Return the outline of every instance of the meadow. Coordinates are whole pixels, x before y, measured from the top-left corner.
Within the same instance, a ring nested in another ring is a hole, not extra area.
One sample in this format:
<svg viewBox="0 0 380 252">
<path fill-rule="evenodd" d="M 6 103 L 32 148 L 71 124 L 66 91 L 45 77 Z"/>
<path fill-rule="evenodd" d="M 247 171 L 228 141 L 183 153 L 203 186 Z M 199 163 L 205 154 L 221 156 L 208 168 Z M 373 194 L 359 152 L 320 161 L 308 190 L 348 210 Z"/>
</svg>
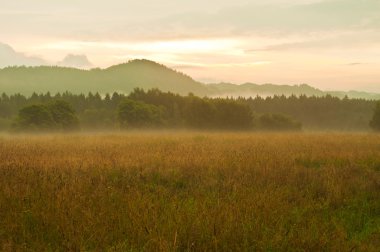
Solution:
<svg viewBox="0 0 380 252">
<path fill-rule="evenodd" d="M 43 135 L 0 135 L 0 250 L 5 251 L 376 251 L 380 246 L 380 135 L 361 133 L 253 133 L 169 132 L 133 132 L 129 133 L 118 133 Z"/>
</svg>

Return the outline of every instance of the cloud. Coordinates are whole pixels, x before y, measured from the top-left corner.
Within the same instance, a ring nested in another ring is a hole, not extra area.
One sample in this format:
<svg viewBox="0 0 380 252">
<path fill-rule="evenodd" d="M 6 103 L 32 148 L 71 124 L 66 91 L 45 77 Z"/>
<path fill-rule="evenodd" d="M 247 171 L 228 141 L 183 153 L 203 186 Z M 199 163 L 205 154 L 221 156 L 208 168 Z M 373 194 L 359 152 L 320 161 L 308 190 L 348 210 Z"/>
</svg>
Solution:
<svg viewBox="0 0 380 252">
<path fill-rule="evenodd" d="M 8 44 L 0 43 L 0 68 L 11 66 L 33 66 L 50 65 L 54 65 L 54 63 L 50 62 L 38 57 L 28 56 L 23 53 L 17 52 L 10 46 Z M 92 67 L 93 65 L 88 59 L 86 55 L 78 55 L 68 54 L 63 60 L 58 62 L 57 65 L 62 66 L 79 68 L 83 68 L 83 69 Z"/>
<path fill-rule="evenodd" d="M 187 64 L 183 64 L 181 65 L 172 65 L 171 67 L 177 70 L 186 70 L 190 69 L 193 70 L 202 70 L 206 68 L 203 66 L 195 65 Z"/>
<path fill-rule="evenodd" d="M 168 15 L 159 19 L 155 19 L 138 24 L 132 23 L 124 26 L 125 30 L 130 31 L 129 36 L 135 35 L 142 38 L 155 38 L 160 37 L 164 39 L 196 37 L 223 37 L 250 36 L 275 37 L 280 38 L 286 36 L 299 35 L 308 36 L 317 33 L 333 33 L 343 31 L 380 30 L 380 1 L 376 0 L 324 0 L 326 1 L 295 3 L 288 2 L 259 4 L 257 1 L 250 1 L 231 4 L 227 7 L 219 9 L 202 9 Z"/>
<path fill-rule="evenodd" d="M 2 43 L 0 43 L 0 68 L 3 68 L 9 66 L 19 66 L 23 65 L 27 66 L 31 66 L 46 65 L 47 63 L 46 61 L 40 58 L 27 56 L 25 54 L 17 52 L 11 47 L 9 45 Z"/>
<path fill-rule="evenodd" d="M 380 0 L 326 0 L 322 1 L 300 0 L 273 0 L 269 1 L 247 0 L 237 0 L 232 2 L 227 0 L 211 0 L 207 2 L 199 0 L 189 1 L 168 0 L 156 1 L 143 0 L 139 1 L 122 0 L 111 0 L 107 2 L 86 0 L 78 1 L 44 1 L 40 0 L 31 2 L 25 0 L 23 4 L 5 3 L 0 12 L 0 30 L 8 36 L 17 33 L 33 36 L 48 36 L 94 40 L 108 38 L 115 40 L 130 40 L 184 38 L 195 38 L 255 35 L 260 34 L 279 37 L 291 33 L 300 33 L 321 32 L 352 29 L 380 29 Z M 10 26 L 12 32 L 6 31 Z"/>
<path fill-rule="evenodd" d="M 336 47 L 340 46 L 345 47 L 349 44 L 356 46 L 361 46 L 380 41 L 374 34 L 380 34 L 380 0 L 268 0 L 264 1 L 252 0 L 237 0 L 232 2 L 227 0 L 211 0 L 207 2 L 196 0 L 192 1 L 164 0 L 158 2 L 145 0 L 137 1 L 123 0 L 111 0 L 107 2 L 83 0 L 77 3 L 73 0 L 60 2 L 44 0 L 37 0 L 32 4 L 25 0 L 22 5 L 10 2 L 5 4 L 0 11 L 0 29 L 3 35 L 11 39 L 20 48 L 26 48 L 21 37 L 36 38 L 37 44 L 47 40 L 62 41 L 72 40 L 77 41 L 101 41 L 108 40 L 117 43 L 151 43 L 159 41 L 188 40 L 207 40 L 234 39 L 243 40 L 248 44 L 241 49 L 247 52 L 258 50 L 277 51 Z M 278 39 L 273 43 L 255 45 L 258 39 Z M 69 50 L 77 54 L 88 53 L 77 50 Z M 350 38 L 344 34 L 348 33 L 355 33 Z M 124 50 L 122 54 L 131 53 Z"/>
<path fill-rule="evenodd" d="M 349 66 L 359 66 L 366 65 L 366 66 L 372 63 L 355 62 L 351 62 L 351 63 L 344 64 L 344 65 Z"/>
<path fill-rule="evenodd" d="M 89 60 L 86 55 L 78 55 L 68 54 L 63 60 L 59 62 L 58 63 L 59 66 L 71 67 L 84 69 L 92 67 L 93 65 Z"/>
<path fill-rule="evenodd" d="M 262 51 L 286 51 L 305 50 L 312 51 L 316 49 L 334 49 L 341 50 L 344 48 L 367 48 L 373 46 L 378 47 L 380 44 L 380 33 L 377 33 L 373 30 L 365 30 L 361 31 L 343 31 L 332 33 L 328 33 L 322 32 L 313 34 L 309 36 L 300 36 L 293 39 L 288 37 L 288 42 L 276 41 L 267 44 L 261 47 L 255 47 L 248 48 L 244 51 L 247 53 Z"/>
<path fill-rule="evenodd" d="M 54 0 L 21 0 L 17 1 L 3 1 L 0 12 L 0 33 L 3 38 L 20 50 L 44 56 L 52 62 L 62 59 L 68 52 L 78 55 L 88 55 L 95 65 L 104 67 L 134 58 L 148 58 L 175 67 L 190 74 L 195 78 L 204 78 L 215 76 L 226 81 L 290 82 L 296 81 L 307 82 L 320 85 L 362 86 L 368 84 L 378 85 L 378 70 L 380 55 L 380 0 L 211 0 L 207 1 L 201 0 L 186 1 L 170 0 L 155 1 L 151 0 L 111 0 L 107 1 L 75 0 L 60 1 Z M 81 66 L 88 65 L 86 59 L 71 59 L 62 60 L 61 64 Z M 352 63 L 361 63 L 366 65 L 354 67 L 348 67 Z M 0 63 L 5 61 L 0 55 Z M 225 44 L 225 40 L 234 42 Z"/>
</svg>

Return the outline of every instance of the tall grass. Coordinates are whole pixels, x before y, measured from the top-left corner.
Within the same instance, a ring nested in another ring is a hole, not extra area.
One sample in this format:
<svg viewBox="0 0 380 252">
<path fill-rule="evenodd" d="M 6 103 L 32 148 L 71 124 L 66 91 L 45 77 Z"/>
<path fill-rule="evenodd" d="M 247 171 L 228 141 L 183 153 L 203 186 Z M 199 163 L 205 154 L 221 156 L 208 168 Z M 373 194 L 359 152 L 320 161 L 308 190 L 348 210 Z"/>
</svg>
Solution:
<svg viewBox="0 0 380 252">
<path fill-rule="evenodd" d="M 10 136 L 0 136 L 0 250 L 7 251 L 257 251 L 376 251 L 380 246 L 380 136 L 361 134 L 290 134 L 206 133 L 137 133 L 127 134 Z"/>
</svg>

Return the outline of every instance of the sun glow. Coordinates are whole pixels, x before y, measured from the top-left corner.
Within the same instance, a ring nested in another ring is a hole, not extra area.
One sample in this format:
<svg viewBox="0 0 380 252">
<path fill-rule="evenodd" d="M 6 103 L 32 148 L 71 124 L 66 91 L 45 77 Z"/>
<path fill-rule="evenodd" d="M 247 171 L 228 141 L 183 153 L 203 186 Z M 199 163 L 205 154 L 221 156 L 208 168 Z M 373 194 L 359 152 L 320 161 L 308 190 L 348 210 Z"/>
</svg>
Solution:
<svg viewBox="0 0 380 252">
<path fill-rule="evenodd" d="M 240 50 L 238 48 L 239 42 L 234 40 L 222 39 L 218 40 L 187 40 L 161 41 L 150 43 L 143 43 L 136 46 L 136 49 L 139 49 L 149 51 L 154 51 L 178 53 L 203 53 L 216 52 L 233 53 Z"/>
<path fill-rule="evenodd" d="M 40 54 L 51 55 L 55 55 L 55 57 L 62 57 L 68 53 L 86 54 L 95 65 L 102 67 L 107 67 L 110 65 L 137 58 L 145 58 L 163 63 L 172 65 L 187 64 L 195 64 L 202 65 L 202 67 L 229 63 L 229 60 L 221 60 L 230 57 L 239 57 L 245 54 L 243 42 L 237 39 L 219 38 L 221 39 L 201 39 L 179 40 L 132 41 L 113 42 L 109 41 L 51 41 L 51 42 L 34 46 L 33 50 Z M 201 58 L 207 57 L 211 59 L 209 55 L 218 55 L 218 57 L 213 57 L 213 62 L 198 62 L 192 57 Z"/>
<path fill-rule="evenodd" d="M 238 40 L 226 39 L 216 39 L 212 40 L 208 39 L 209 40 L 173 40 L 163 41 L 133 42 L 110 42 L 106 41 L 102 42 L 72 41 L 60 41 L 38 46 L 37 49 L 46 48 L 44 49 L 67 50 L 73 50 L 100 49 L 100 48 L 107 49 L 111 49 L 135 51 L 156 52 L 186 53 L 227 52 L 234 53 L 239 52 L 239 45 L 241 44 Z"/>
</svg>

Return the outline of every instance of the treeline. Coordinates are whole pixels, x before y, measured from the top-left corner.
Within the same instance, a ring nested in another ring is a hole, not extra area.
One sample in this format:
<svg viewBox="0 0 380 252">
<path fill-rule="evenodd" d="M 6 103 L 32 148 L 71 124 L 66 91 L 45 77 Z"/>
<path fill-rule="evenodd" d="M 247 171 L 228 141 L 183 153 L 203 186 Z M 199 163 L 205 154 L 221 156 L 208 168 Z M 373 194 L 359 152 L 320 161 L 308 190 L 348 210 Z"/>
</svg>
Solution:
<svg viewBox="0 0 380 252">
<path fill-rule="evenodd" d="M 12 125 L 12 129 L 16 131 L 26 131 L 24 130 L 33 131 L 60 131 L 75 130 L 79 129 L 79 122 L 74 110 L 67 102 L 63 101 L 55 101 L 48 104 L 30 105 L 23 108 L 19 111 L 18 116 L 14 120 Z"/>
<path fill-rule="evenodd" d="M 276 96 L 264 98 L 260 97 L 250 98 L 246 99 L 242 98 L 241 99 L 249 104 L 251 108 L 254 112 L 259 114 L 274 113 L 286 114 L 299 121 L 302 123 L 305 129 L 317 130 L 360 130 L 365 131 L 370 129 L 369 123 L 373 116 L 376 105 L 376 101 L 363 99 L 350 99 L 346 97 L 342 99 L 329 95 L 318 97 L 314 96 L 308 97 L 304 95 L 299 96 Z"/>
<path fill-rule="evenodd" d="M 250 107 L 246 100 L 218 98 L 201 98 L 193 95 L 183 96 L 154 89 L 147 91 L 136 89 L 132 93 L 126 95 L 115 93 L 102 96 L 98 93 L 85 95 L 75 95 L 67 92 L 62 94 L 51 95 L 50 93 L 42 94 L 34 94 L 30 97 L 19 95 L 10 95 L 2 94 L 0 101 L 0 117 L 2 129 L 33 130 L 50 128 L 55 129 L 71 129 L 75 128 L 72 123 L 66 123 L 71 127 L 62 127 L 66 124 L 61 121 L 54 120 L 54 109 L 58 109 L 61 114 L 60 118 L 69 118 L 73 122 L 78 121 L 78 125 L 83 129 L 145 128 L 177 128 L 231 130 L 301 130 L 301 123 L 285 115 L 268 113 L 262 114 L 255 114 Z"/>
<path fill-rule="evenodd" d="M 48 106 L 58 101 L 65 101 L 72 109 L 78 120 L 78 125 L 83 129 L 114 129 L 122 127 L 131 128 L 184 128 L 234 130 L 252 129 L 275 130 L 293 130 L 300 129 L 301 125 L 307 129 L 324 130 L 328 129 L 335 130 L 368 130 L 375 106 L 375 101 L 360 99 L 340 99 L 329 95 L 322 97 L 292 96 L 288 97 L 284 96 L 244 98 L 202 98 L 192 95 L 182 96 L 168 92 L 162 92 L 157 89 L 146 90 L 136 89 L 128 95 L 117 93 L 101 95 L 97 93 L 93 93 L 77 95 L 68 92 L 51 95 L 50 93 L 40 94 L 35 93 L 29 97 L 18 94 L 9 96 L 3 93 L 0 98 L 0 129 L 11 129 L 20 119 L 20 111 L 26 107 L 33 105 L 41 105 Z"/>
</svg>

